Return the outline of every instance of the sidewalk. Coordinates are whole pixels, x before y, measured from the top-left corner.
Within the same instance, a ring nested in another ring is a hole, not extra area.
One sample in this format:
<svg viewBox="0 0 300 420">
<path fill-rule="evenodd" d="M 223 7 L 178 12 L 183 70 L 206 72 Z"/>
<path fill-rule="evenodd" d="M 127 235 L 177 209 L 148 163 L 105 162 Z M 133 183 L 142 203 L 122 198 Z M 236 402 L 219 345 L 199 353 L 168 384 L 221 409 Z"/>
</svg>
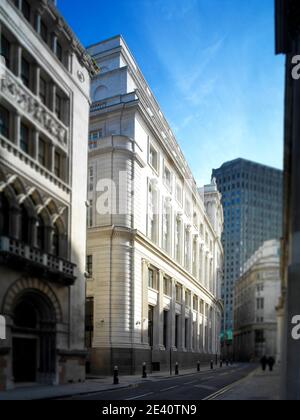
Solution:
<svg viewBox="0 0 300 420">
<path fill-rule="evenodd" d="M 268 371 L 264 372 L 259 368 L 247 377 L 238 382 L 232 386 L 222 391 L 213 398 L 211 399 L 218 400 L 236 401 L 241 400 L 280 400 L 280 375 L 279 368 L 278 365 L 272 373 Z"/>
<path fill-rule="evenodd" d="M 70 384 L 54 386 L 35 386 L 19 387 L 11 391 L 0 392 L 0 400 L 36 400 L 51 399 L 71 397 L 77 395 L 81 395 L 121 389 L 132 387 L 145 381 L 155 381 L 172 378 L 168 372 L 156 372 L 158 373 L 149 374 L 147 379 L 142 379 L 141 375 L 127 376 L 119 376 L 120 385 L 113 385 L 113 377 L 90 377 L 83 383 Z M 194 369 L 183 370 L 179 372 L 179 376 L 185 376 L 197 374 L 196 368 Z M 209 366 L 201 367 L 201 372 L 206 372 L 210 370 Z"/>
</svg>

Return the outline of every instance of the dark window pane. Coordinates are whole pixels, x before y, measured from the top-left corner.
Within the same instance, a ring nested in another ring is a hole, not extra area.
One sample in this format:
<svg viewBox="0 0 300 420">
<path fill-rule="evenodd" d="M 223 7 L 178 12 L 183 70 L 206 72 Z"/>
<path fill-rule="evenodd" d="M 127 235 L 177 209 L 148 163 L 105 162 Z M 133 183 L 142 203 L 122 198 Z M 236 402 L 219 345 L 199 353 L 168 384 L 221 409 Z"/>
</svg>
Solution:
<svg viewBox="0 0 300 420">
<path fill-rule="evenodd" d="M 22 80 L 25 85 L 25 86 L 29 87 L 30 81 L 30 64 L 23 56 L 22 58 L 22 63 L 21 76 Z"/>
<path fill-rule="evenodd" d="M 21 123 L 20 141 L 20 146 L 22 151 L 28 154 L 29 152 L 29 129 L 26 125 L 22 124 Z"/>
<path fill-rule="evenodd" d="M 61 157 L 59 153 L 57 152 L 55 152 L 55 163 L 54 167 L 55 175 L 60 178 L 61 176 Z"/>
<path fill-rule="evenodd" d="M 39 153 L 38 155 L 39 163 L 45 167 L 47 166 L 46 155 L 47 157 L 46 148 L 47 147 L 45 142 L 46 141 L 44 141 L 40 139 L 39 142 Z"/>
<path fill-rule="evenodd" d="M 25 18 L 29 21 L 30 21 L 30 17 L 31 11 L 30 5 L 27 0 L 22 0 L 22 12 Z"/>
<path fill-rule="evenodd" d="M 44 41 L 44 42 L 48 43 L 48 30 L 46 25 L 42 20 L 41 25 L 41 36 Z"/>
<path fill-rule="evenodd" d="M 7 138 L 9 138 L 9 113 L 5 108 L 1 107 L 0 108 L 0 134 Z"/>
<path fill-rule="evenodd" d="M 47 95 L 46 97 L 47 91 L 47 85 L 46 81 L 42 78 L 40 78 L 40 98 L 42 102 L 43 102 L 45 106 L 47 101 Z"/>
<path fill-rule="evenodd" d="M 63 55 L 62 49 L 61 45 L 57 42 L 56 53 L 57 56 L 60 61 L 62 61 Z"/>
<path fill-rule="evenodd" d="M 2 33 L 1 38 L 1 55 L 5 58 L 5 62 L 7 67 L 10 68 L 11 61 L 10 60 L 11 51 L 11 47 L 10 43 L 4 35 Z"/>
</svg>

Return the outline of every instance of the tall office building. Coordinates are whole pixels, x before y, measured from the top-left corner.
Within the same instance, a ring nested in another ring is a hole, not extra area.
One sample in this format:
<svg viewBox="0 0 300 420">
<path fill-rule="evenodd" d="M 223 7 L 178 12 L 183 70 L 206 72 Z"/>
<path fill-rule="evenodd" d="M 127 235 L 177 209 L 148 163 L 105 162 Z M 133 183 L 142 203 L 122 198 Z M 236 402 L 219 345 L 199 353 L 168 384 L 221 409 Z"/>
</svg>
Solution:
<svg viewBox="0 0 300 420">
<path fill-rule="evenodd" d="M 233 320 L 234 286 L 244 269 L 244 265 L 247 261 L 265 241 L 280 238 L 282 230 L 282 188 L 283 176 L 282 171 L 242 159 L 237 159 L 224 164 L 218 169 L 213 170 L 212 176 L 216 179 L 218 188 L 222 195 L 222 201 L 224 212 L 224 230 L 222 238 L 225 258 L 224 267 L 224 281 L 222 289 L 222 296 L 225 308 L 222 329 L 225 335 L 224 339 L 229 345 L 232 339 Z"/>
</svg>

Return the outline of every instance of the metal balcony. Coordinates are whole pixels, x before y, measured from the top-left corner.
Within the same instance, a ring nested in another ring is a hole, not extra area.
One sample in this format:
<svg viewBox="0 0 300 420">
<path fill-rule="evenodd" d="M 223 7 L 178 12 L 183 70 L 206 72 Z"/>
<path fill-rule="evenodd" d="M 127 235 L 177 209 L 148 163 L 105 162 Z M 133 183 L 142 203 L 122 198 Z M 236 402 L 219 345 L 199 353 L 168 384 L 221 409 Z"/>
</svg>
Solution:
<svg viewBox="0 0 300 420">
<path fill-rule="evenodd" d="M 47 254 L 20 241 L 15 239 L 4 237 L 0 237 L 0 265 L 6 265 L 17 271 L 25 272 L 30 275 L 65 285 L 73 285 L 76 279 L 75 274 L 76 265 L 53 255 Z"/>
</svg>

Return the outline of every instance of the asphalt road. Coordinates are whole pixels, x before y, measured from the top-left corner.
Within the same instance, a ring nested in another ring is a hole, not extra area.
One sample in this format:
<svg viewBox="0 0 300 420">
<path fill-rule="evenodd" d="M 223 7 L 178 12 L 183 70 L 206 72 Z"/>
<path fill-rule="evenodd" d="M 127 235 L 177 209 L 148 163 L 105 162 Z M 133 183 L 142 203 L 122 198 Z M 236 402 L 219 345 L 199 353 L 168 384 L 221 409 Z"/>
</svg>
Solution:
<svg viewBox="0 0 300 420">
<path fill-rule="evenodd" d="M 160 379 L 152 379 L 146 380 L 127 389 L 123 389 L 108 391 L 82 396 L 74 396 L 71 400 L 118 401 L 171 401 L 187 401 L 191 400 L 198 401 L 202 400 L 230 385 L 238 381 L 251 373 L 258 366 L 247 364 L 241 364 L 231 367 L 216 368 L 212 371 L 192 374 L 191 375 Z"/>
</svg>

